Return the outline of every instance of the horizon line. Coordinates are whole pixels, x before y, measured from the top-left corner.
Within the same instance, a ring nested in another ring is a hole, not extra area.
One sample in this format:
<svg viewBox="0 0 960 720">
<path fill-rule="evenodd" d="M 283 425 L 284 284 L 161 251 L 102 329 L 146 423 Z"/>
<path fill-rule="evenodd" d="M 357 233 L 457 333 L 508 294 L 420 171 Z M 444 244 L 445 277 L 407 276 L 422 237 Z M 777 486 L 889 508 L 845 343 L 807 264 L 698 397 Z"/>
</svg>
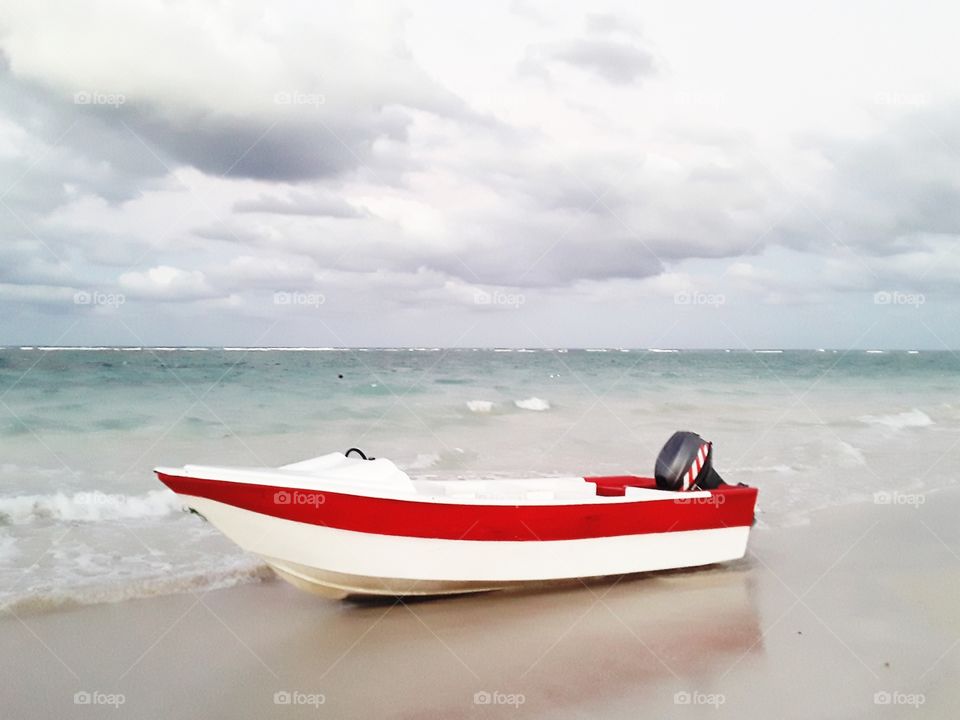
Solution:
<svg viewBox="0 0 960 720">
<path fill-rule="evenodd" d="M 874 353 L 897 352 L 942 352 L 953 353 L 959 350 L 944 348 L 904 347 L 856 347 L 852 348 L 832 347 L 775 347 L 771 346 L 745 347 L 692 347 L 670 346 L 661 347 L 619 346 L 464 346 L 388 345 L 380 346 L 366 345 L 313 346 L 305 345 L 253 346 L 231 345 L 64 345 L 31 344 L 0 345 L 0 350 L 42 351 L 47 350 L 113 350 L 142 351 L 157 350 L 163 351 L 198 350 L 246 351 L 351 351 L 355 350 L 376 351 L 425 351 L 430 352 L 456 350 L 485 351 L 536 351 L 635 352 L 683 352 L 826 352 L 861 352 Z"/>
</svg>

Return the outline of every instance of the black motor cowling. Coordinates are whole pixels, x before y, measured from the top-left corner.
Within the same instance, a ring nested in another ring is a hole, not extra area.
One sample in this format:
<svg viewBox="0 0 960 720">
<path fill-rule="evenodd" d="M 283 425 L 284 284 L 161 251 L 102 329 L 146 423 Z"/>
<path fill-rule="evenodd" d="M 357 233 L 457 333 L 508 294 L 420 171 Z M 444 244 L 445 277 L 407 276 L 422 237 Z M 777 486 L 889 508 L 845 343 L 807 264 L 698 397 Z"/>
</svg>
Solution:
<svg viewBox="0 0 960 720">
<path fill-rule="evenodd" d="M 713 467 L 712 444 L 696 433 L 687 431 L 676 431 L 664 445 L 656 460 L 655 473 L 656 484 L 659 489 L 681 491 L 714 489 L 725 483 Z"/>
</svg>

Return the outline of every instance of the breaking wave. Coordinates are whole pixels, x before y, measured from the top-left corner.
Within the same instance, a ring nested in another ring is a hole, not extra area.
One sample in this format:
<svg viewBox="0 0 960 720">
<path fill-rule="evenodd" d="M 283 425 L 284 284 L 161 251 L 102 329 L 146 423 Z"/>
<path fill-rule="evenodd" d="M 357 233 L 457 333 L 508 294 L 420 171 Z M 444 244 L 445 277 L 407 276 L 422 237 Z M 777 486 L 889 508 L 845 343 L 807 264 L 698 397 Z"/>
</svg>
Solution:
<svg viewBox="0 0 960 720">
<path fill-rule="evenodd" d="M 925 412 L 915 408 L 911 410 L 895 414 L 885 415 L 865 415 L 860 417 L 859 420 L 867 424 L 878 425 L 895 430 L 914 427 L 926 427 L 934 424 L 934 422 Z"/>
<path fill-rule="evenodd" d="M 83 522 L 159 517 L 174 513 L 181 509 L 181 503 L 171 491 L 159 488 L 140 495 L 104 493 L 99 491 L 26 495 L 0 498 L 0 525 L 18 525 L 51 520 Z"/>
<path fill-rule="evenodd" d="M 476 413 L 489 413 L 493 410 L 494 404 L 493 402 L 484 400 L 469 400 L 466 404 L 470 411 Z"/>
<path fill-rule="evenodd" d="M 521 409 L 535 411 L 545 411 L 551 408 L 550 404 L 548 401 L 535 397 L 531 397 L 523 400 L 515 400 L 514 402 L 515 406 Z"/>
<path fill-rule="evenodd" d="M 116 602 L 190 592 L 203 592 L 272 579 L 274 575 L 270 567 L 256 557 L 242 556 L 221 566 L 184 571 L 173 575 L 166 574 L 127 579 L 115 582 L 104 582 L 53 588 L 37 588 L 0 597 L 0 609 L 15 612 L 41 612 L 85 605 Z"/>
<path fill-rule="evenodd" d="M 440 463 L 442 459 L 440 454 L 436 453 L 423 453 L 417 455 L 413 461 L 404 465 L 404 468 L 408 470 L 419 470 L 428 469 L 433 467 Z"/>
</svg>

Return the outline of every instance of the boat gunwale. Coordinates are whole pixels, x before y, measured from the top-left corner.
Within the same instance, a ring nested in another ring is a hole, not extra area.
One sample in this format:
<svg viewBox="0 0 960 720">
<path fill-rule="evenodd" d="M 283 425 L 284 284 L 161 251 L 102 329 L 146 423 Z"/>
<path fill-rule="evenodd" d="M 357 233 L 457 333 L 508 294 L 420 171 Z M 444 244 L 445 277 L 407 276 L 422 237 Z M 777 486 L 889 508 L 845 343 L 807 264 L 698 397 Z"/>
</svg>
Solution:
<svg viewBox="0 0 960 720">
<path fill-rule="evenodd" d="M 577 539 L 719 528 L 748 527 L 753 524 L 757 493 L 756 488 L 730 487 L 708 493 L 707 498 L 689 498 L 678 492 L 676 496 L 653 502 L 614 497 L 598 497 L 598 502 L 554 504 L 485 504 L 454 502 L 439 503 L 430 501 L 350 495 L 336 492 L 309 491 L 299 495 L 279 495 L 289 490 L 282 487 L 169 476 L 158 473 L 161 480 L 190 506 L 190 497 L 222 503 L 245 511 L 286 521 L 379 535 L 473 541 L 525 541 Z"/>
<path fill-rule="evenodd" d="M 280 484 L 274 481 L 278 478 L 267 473 L 257 480 L 232 477 L 213 478 L 203 477 L 186 472 L 184 468 L 157 467 L 154 472 L 163 483 L 169 487 L 164 478 L 212 483 L 229 483 L 285 491 L 324 493 L 419 504 L 489 507 L 510 507 L 599 506 L 623 504 L 670 502 L 682 504 L 708 503 L 716 498 L 756 493 L 756 488 L 743 485 L 726 485 L 710 490 L 688 491 L 674 491 L 627 484 L 626 486 L 664 495 L 655 497 L 648 493 L 641 495 L 599 495 L 599 488 L 591 495 L 551 498 L 503 497 L 475 497 L 423 494 L 400 491 L 384 486 L 351 484 L 338 480 L 325 480 L 321 477 L 311 476 L 283 478 L 295 482 Z M 603 481 L 621 481 L 626 478 L 653 482 L 653 477 L 614 475 L 610 476 L 570 476 L 473 480 L 466 482 L 520 482 L 536 480 L 580 480 L 588 484 L 603 486 Z"/>
</svg>

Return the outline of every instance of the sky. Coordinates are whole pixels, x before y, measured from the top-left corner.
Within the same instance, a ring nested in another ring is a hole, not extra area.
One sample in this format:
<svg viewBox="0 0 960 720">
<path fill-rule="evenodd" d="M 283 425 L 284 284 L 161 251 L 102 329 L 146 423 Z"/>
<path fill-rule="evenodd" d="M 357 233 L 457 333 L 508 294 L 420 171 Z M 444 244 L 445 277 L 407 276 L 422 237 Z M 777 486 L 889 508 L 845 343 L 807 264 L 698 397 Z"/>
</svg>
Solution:
<svg viewBox="0 0 960 720">
<path fill-rule="evenodd" d="M 0 345 L 111 345 L 829 348 L 960 349 L 960 47 L 954 39 L 960 11 L 948 2 L 628 2 L 205 2 L 95 0 L 73 3 L 33 1 L 0 4 Z"/>
</svg>

